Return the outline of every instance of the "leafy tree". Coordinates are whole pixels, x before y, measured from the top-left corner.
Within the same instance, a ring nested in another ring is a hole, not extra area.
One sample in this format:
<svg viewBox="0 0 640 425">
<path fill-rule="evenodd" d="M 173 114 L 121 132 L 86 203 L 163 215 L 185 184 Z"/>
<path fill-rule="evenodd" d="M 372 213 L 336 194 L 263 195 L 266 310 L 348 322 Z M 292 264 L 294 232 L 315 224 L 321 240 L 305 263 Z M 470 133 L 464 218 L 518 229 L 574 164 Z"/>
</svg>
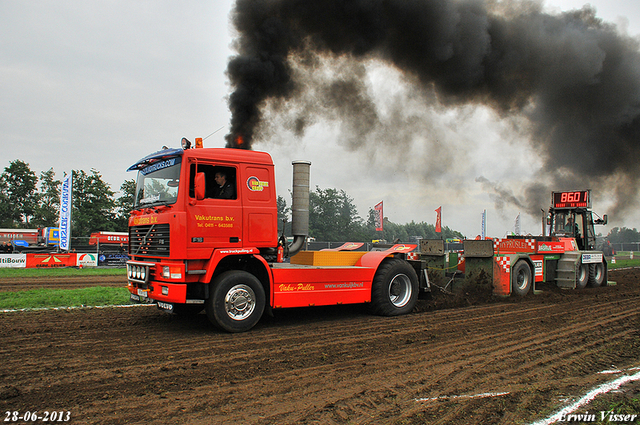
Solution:
<svg viewBox="0 0 640 425">
<path fill-rule="evenodd" d="M 310 234 L 318 240 L 325 241 L 357 240 L 363 236 L 362 231 L 362 220 L 357 214 L 357 209 L 353 203 L 353 199 L 348 196 L 344 190 L 330 189 L 321 189 L 317 186 L 315 192 L 310 192 L 309 218 Z"/>
<path fill-rule="evenodd" d="M 631 229 L 624 227 L 621 228 L 615 227 L 608 233 L 607 239 L 612 243 L 623 243 L 640 242 L 640 234 L 636 228 Z"/>
<path fill-rule="evenodd" d="M 284 197 L 278 195 L 277 200 L 278 227 L 279 235 L 282 231 L 283 221 L 285 221 L 285 234 L 291 234 L 291 223 L 289 223 L 289 219 L 291 208 L 287 206 L 287 203 Z"/>
<path fill-rule="evenodd" d="M 37 194 L 37 203 L 34 210 L 34 216 L 31 224 L 36 227 L 54 227 L 58 225 L 59 218 L 60 198 L 60 191 L 61 181 L 54 178 L 55 174 L 52 168 L 45 172 L 41 172 L 39 186 L 39 190 Z"/>
<path fill-rule="evenodd" d="M 128 228 L 129 213 L 133 208 L 135 196 L 136 182 L 134 178 L 130 180 L 125 180 L 121 186 L 120 189 L 121 194 L 115 202 L 115 230 L 126 232 Z"/>
<path fill-rule="evenodd" d="M 8 185 L 2 175 L 0 175 L 0 227 L 6 228 L 10 228 L 14 226 L 14 221 L 12 217 L 12 209 L 9 202 L 8 195 Z"/>
<path fill-rule="evenodd" d="M 2 187 L 2 191 L 4 195 L 2 200 L 6 207 L 2 209 L 2 214 L 1 221 L 8 224 L 12 227 L 28 227 L 30 220 L 34 213 L 35 207 L 37 203 L 36 186 L 38 181 L 36 174 L 30 169 L 28 164 L 20 160 L 14 160 L 5 169 L 0 178 L 3 182 Z"/>
<path fill-rule="evenodd" d="M 73 170 L 72 233 L 73 237 L 86 237 L 95 231 L 116 231 L 115 214 L 115 207 L 114 192 L 110 189 L 110 185 L 103 181 L 101 176 L 97 170 L 92 169 L 89 174 L 82 170 Z"/>
</svg>

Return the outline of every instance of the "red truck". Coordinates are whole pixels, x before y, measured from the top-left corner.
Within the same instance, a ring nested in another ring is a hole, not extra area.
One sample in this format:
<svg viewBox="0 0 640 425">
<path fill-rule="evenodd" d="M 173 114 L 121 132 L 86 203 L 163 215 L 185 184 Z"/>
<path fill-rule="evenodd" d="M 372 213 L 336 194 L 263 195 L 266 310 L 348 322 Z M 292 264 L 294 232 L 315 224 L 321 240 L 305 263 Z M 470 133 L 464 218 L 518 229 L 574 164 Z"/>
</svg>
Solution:
<svg viewBox="0 0 640 425">
<path fill-rule="evenodd" d="M 89 245 L 105 245 L 110 246 L 117 245 L 128 244 L 128 240 L 129 236 L 127 232 L 114 232 L 100 231 L 91 233 L 89 241 Z"/>
<path fill-rule="evenodd" d="M 142 158 L 128 169 L 138 171 L 134 207 L 129 222 L 128 288 L 134 301 L 156 302 L 159 308 L 179 314 L 195 314 L 205 310 L 210 321 L 221 329 L 231 332 L 247 331 L 257 323 L 265 311 L 283 308 L 362 303 L 369 303 L 373 312 L 382 315 L 398 315 L 412 312 L 420 293 L 428 290 L 422 261 L 410 259 L 417 245 L 398 244 L 367 252 L 350 250 L 348 243 L 341 251 L 301 251 L 308 231 L 309 185 L 309 162 L 293 161 L 292 243 L 278 233 L 274 165 L 269 153 L 223 148 L 191 148 L 190 143 L 183 138 L 183 148 L 162 150 Z"/>
</svg>

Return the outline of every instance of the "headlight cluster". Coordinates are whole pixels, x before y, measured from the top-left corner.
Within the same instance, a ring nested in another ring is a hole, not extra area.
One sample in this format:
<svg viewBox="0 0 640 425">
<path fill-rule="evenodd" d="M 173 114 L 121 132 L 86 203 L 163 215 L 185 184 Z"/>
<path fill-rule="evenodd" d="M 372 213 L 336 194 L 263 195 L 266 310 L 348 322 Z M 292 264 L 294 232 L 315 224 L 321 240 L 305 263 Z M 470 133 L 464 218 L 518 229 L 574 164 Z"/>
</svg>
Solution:
<svg viewBox="0 0 640 425">
<path fill-rule="evenodd" d="M 145 280 L 147 275 L 146 266 L 136 265 L 129 265 L 128 270 L 128 275 L 130 279 L 143 280 Z"/>
</svg>

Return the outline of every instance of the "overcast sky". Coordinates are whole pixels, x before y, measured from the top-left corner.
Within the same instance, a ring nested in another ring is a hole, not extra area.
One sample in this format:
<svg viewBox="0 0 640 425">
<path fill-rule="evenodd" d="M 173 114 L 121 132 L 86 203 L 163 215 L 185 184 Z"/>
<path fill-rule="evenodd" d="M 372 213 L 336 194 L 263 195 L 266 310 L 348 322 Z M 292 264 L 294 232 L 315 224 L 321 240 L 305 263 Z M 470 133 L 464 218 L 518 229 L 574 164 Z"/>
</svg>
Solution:
<svg viewBox="0 0 640 425">
<path fill-rule="evenodd" d="M 205 140 L 205 147 L 223 147 L 230 117 L 226 98 L 231 91 L 224 71 L 232 51 L 234 32 L 228 21 L 233 1 L 78 1 L 0 0 L 0 106 L 1 170 L 17 159 L 27 162 L 36 173 L 53 168 L 59 180 L 65 171 L 97 169 L 116 192 L 124 180 L 136 177 L 125 171 L 133 162 L 164 145 L 178 147 L 180 139 L 211 136 Z M 472 237 L 480 233 L 480 215 L 485 208 L 488 212 L 487 235 L 500 237 L 513 230 L 514 219 L 521 211 L 508 205 L 498 210 L 492 199 L 475 180 L 479 175 L 513 188 L 534 175 L 540 164 L 532 150 L 511 139 L 510 124 L 502 121 L 489 110 L 470 107 L 439 111 L 431 116 L 438 138 L 447 151 L 437 177 L 421 168 L 419 157 L 431 154 L 414 145 L 416 159 L 405 164 L 384 148 L 377 152 L 352 152 L 341 140 L 340 129 L 328 122 L 310 127 L 301 140 L 285 129 L 271 128 L 270 138 L 255 141 L 254 148 L 270 152 L 276 163 L 278 193 L 289 199 L 292 160 L 303 159 L 312 161 L 311 187 L 344 189 L 354 200 L 362 217 L 379 201 L 384 201 L 385 215 L 395 223 L 435 221 L 435 209 L 443 206 L 443 224 Z M 633 0 L 591 0 L 600 17 L 632 36 L 640 35 L 640 2 Z M 392 70 L 382 65 L 370 64 L 367 79 L 375 96 L 406 89 Z M 548 0 L 545 9 L 555 13 L 584 6 L 583 0 Z M 522 231 L 540 234 L 540 218 L 522 216 Z M 603 214 L 610 205 L 605 196 L 594 194 L 594 210 Z M 639 227 L 640 214 L 607 226 L 614 226 Z M 465 143 L 476 139 L 482 133 L 483 143 Z"/>
</svg>

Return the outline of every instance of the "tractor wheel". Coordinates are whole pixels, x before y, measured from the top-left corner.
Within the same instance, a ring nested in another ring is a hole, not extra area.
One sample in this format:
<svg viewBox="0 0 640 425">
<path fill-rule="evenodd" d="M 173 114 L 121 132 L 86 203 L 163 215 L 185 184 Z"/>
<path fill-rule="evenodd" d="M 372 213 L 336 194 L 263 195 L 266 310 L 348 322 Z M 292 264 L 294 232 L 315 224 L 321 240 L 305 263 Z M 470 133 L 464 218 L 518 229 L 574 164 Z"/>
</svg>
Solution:
<svg viewBox="0 0 640 425">
<path fill-rule="evenodd" d="M 578 267 L 576 283 L 576 289 L 584 289 L 586 286 L 588 282 L 590 273 L 589 270 L 589 265 L 587 264 L 580 263 Z"/>
<path fill-rule="evenodd" d="M 213 281 L 213 291 L 206 303 L 206 313 L 210 321 L 216 326 L 223 330 L 230 332 L 241 332 L 248 331 L 258 323 L 264 310 L 266 301 L 265 292 L 261 282 L 253 275 L 245 271 L 232 270 L 223 273 Z"/>
<path fill-rule="evenodd" d="M 602 285 L 605 279 L 605 268 L 604 263 L 598 263 L 594 264 L 589 264 L 589 276 L 588 285 L 591 287 L 598 287 Z"/>
<path fill-rule="evenodd" d="M 418 294 L 418 277 L 413 267 L 403 260 L 394 258 L 388 258 L 383 261 L 376 272 L 372 284 L 372 296 L 371 309 L 373 313 L 385 316 L 395 316 L 410 313 L 416 305 Z"/>
<path fill-rule="evenodd" d="M 531 269 L 529 265 L 526 261 L 520 260 L 515 265 L 511 271 L 511 294 L 519 296 L 523 296 L 527 295 L 531 288 L 532 284 L 532 274 Z"/>
</svg>

